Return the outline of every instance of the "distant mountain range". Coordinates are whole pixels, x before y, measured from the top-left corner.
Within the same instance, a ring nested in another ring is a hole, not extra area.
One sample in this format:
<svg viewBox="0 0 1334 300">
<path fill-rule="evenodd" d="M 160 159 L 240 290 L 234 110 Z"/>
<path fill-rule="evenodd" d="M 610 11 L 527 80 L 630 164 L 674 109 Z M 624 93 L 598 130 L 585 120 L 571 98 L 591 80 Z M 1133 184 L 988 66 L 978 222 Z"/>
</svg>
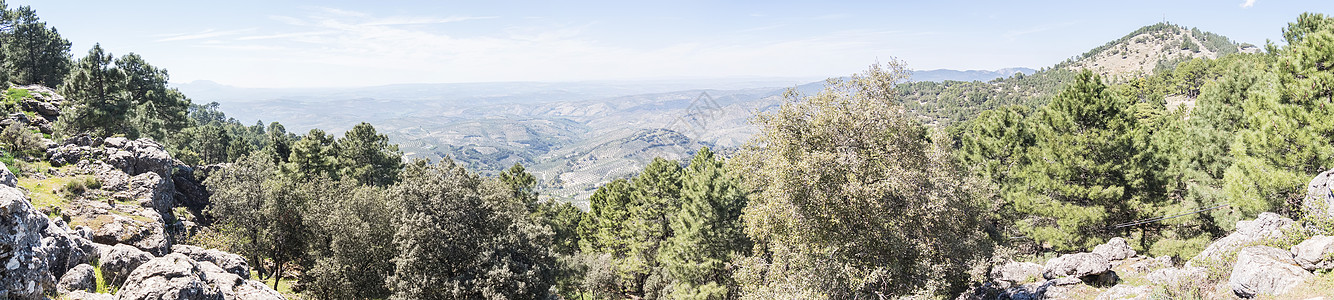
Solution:
<svg viewBox="0 0 1334 300">
<path fill-rule="evenodd" d="M 415 84 L 346 88 L 266 89 L 239 88 L 203 81 L 174 85 L 198 103 L 219 102 L 227 114 L 247 124 L 257 120 L 282 122 L 290 132 L 302 133 L 316 127 L 338 135 L 360 122 L 370 122 L 411 157 L 436 159 L 447 156 L 485 174 L 497 172 L 519 162 L 538 177 L 542 195 L 582 204 L 596 187 L 611 180 L 631 176 L 656 156 L 683 162 L 704 145 L 726 154 L 748 140 L 757 130 L 748 122 L 756 113 L 774 110 L 785 101 L 781 95 L 791 87 L 806 95 L 820 92 L 825 82 L 808 79 L 774 78 L 736 78 L 730 79 L 542 83 L 534 82 Z M 1167 24 L 1155 24 L 1039 72 L 1028 68 L 1009 68 L 997 70 L 929 70 L 912 72 L 911 82 L 900 86 L 899 99 L 927 123 L 943 126 L 972 117 L 981 110 L 1004 105 L 1041 105 L 1078 69 L 1087 68 L 1107 75 L 1134 76 L 1193 57 L 1210 57 L 1252 49 L 1214 34 Z"/>
<path fill-rule="evenodd" d="M 923 81 L 940 82 L 948 80 L 955 81 L 989 81 L 995 79 L 1010 77 L 1018 73 L 1026 75 L 1031 75 L 1037 71 L 1033 69 L 1020 67 L 1014 68 L 1006 68 L 992 71 L 988 70 L 964 70 L 966 71 L 944 69 L 926 70 L 914 70 L 911 75 L 909 81 Z"/>
</svg>

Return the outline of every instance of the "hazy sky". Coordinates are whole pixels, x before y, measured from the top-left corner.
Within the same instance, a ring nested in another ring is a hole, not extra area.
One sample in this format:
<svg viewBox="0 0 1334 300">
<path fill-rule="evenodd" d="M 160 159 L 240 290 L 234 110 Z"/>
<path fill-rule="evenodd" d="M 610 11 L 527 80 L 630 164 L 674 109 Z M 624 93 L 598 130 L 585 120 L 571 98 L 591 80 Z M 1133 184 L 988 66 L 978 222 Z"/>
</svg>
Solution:
<svg viewBox="0 0 1334 300">
<path fill-rule="evenodd" d="M 489 1 L 38 1 L 9 0 L 9 6 L 31 5 L 42 18 L 73 42 L 73 56 L 81 58 L 95 42 L 117 55 L 133 52 L 170 71 L 173 83 L 206 80 L 243 87 L 301 87 L 358 86 L 405 83 L 516 81 L 562 81 L 734 77 L 749 76 L 819 78 L 852 74 L 879 60 L 898 57 L 914 69 L 987 69 L 1048 66 L 1124 35 L 1137 28 L 1164 20 L 1219 33 L 1239 41 L 1257 44 L 1281 39 L 1281 29 L 1304 11 L 1333 13 L 1334 1 L 1221 0 L 1203 1 L 878 1 L 838 3 L 779 1 L 732 2 L 710 1 L 521 2 Z"/>
</svg>

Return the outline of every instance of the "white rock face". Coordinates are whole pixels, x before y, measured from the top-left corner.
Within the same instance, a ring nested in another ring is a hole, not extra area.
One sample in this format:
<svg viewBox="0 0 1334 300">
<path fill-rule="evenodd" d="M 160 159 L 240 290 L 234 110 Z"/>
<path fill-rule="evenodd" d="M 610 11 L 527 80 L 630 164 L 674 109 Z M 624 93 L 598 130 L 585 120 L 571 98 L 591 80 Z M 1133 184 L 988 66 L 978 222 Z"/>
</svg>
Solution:
<svg viewBox="0 0 1334 300">
<path fill-rule="evenodd" d="M 1223 254 L 1260 241 L 1267 238 L 1276 237 L 1282 235 L 1282 229 L 1288 226 L 1293 226 L 1294 221 L 1274 213 L 1266 212 L 1261 214 L 1254 220 L 1237 222 L 1236 231 L 1212 243 L 1204 250 L 1188 262 L 1186 266 L 1194 266 L 1196 262 L 1223 260 L 1229 260 Z"/>
<path fill-rule="evenodd" d="M 117 299 L 135 299 L 224 300 L 223 294 L 217 287 L 210 284 L 204 272 L 196 262 L 181 254 L 173 253 L 162 257 L 153 259 L 137 268 L 132 272 L 122 288 L 117 293 Z"/>
<path fill-rule="evenodd" d="M 1043 278 L 1044 266 L 1040 264 L 1028 262 L 1011 262 L 992 269 L 992 278 L 996 280 L 1005 281 L 1012 283 L 1023 283 L 1031 279 L 1041 280 Z"/>
<path fill-rule="evenodd" d="M 42 234 L 49 222 L 45 216 L 32 207 L 19 189 L 0 184 L 0 250 L 0 262 L 3 272 L 0 272 L 0 299 L 43 299 L 43 291 L 54 290 L 55 282 L 46 260 L 47 254 L 42 243 Z"/>
<path fill-rule="evenodd" d="M 1238 297 L 1249 298 L 1259 295 L 1281 295 L 1311 279 L 1315 276 L 1296 264 L 1292 256 L 1291 252 L 1265 246 L 1252 246 L 1243 249 L 1237 254 L 1237 259 L 1228 281 L 1233 291 Z"/>
<path fill-rule="evenodd" d="M 1334 236 L 1324 236 L 1322 235 L 1313 237 L 1294 246 L 1290 249 L 1297 264 L 1308 270 L 1325 269 L 1329 269 L 1334 268 L 1334 259 L 1328 259 L 1334 255 Z"/>
<path fill-rule="evenodd" d="M 1076 277 L 1082 277 L 1104 273 L 1110 271 L 1110 264 L 1106 258 L 1099 254 L 1091 253 L 1076 253 L 1063 255 L 1048 261 L 1044 271 L 1044 277 L 1048 279 L 1054 279 L 1071 276 Z"/>
<path fill-rule="evenodd" d="M 1135 256 L 1136 252 L 1128 243 L 1124 238 L 1117 237 L 1111 239 L 1106 243 L 1095 247 L 1093 253 L 1099 254 L 1110 261 L 1120 261 Z"/>
</svg>

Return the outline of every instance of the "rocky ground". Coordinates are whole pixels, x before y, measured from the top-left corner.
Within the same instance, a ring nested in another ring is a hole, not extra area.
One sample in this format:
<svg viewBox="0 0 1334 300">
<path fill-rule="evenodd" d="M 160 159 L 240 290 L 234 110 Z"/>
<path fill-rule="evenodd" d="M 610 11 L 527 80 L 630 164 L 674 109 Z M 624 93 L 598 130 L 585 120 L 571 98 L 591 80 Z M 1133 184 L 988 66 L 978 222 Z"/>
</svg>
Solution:
<svg viewBox="0 0 1334 300">
<path fill-rule="evenodd" d="M 1255 219 L 1237 222 L 1236 231 L 1212 243 L 1196 256 L 1183 263 L 1176 262 L 1172 257 L 1151 257 L 1140 255 L 1122 238 L 1114 238 L 1086 253 L 1064 254 L 1041 263 L 1012 261 L 993 266 L 989 279 L 958 298 L 963 299 L 1222 299 L 1249 298 L 1278 299 L 1329 299 L 1334 292 L 1334 236 L 1325 235 L 1324 229 L 1316 228 L 1321 222 L 1300 222 L 1272 213 L 1263 213 Z M 1318 175 L 1310 184 L 1303 207 L 1311 220 L 1334 220 L 1334 210 L 1325 209 L 1334 204 L 1334 169 Z"/>
<path fill-rule="evenodd" d="M 0 163 L 0 286 L 1 299 L 284 299 L 282 295 L 258 281 L 250 280 L 250 265 L 242 256 L 217 250 L 179 244 L 181 238 L 194 229 L 208 200 L 195 170 L 171 157 L 162 145 L 148 139 L 131 140 L 117 137 L 103 139 L 77 136 L 60 142 L 47 140 L 45 157 L 25 163 L 22 176 L 17 176 Z M 42 105 L 58 105 L 63 99 L 51 91 L 36 87 L 28 87 L 33 97 L 23 103 L 26 112 L 9 115 L 0 124 L 22 122 L 46 132 L 59 113 Z"/>
</svg>

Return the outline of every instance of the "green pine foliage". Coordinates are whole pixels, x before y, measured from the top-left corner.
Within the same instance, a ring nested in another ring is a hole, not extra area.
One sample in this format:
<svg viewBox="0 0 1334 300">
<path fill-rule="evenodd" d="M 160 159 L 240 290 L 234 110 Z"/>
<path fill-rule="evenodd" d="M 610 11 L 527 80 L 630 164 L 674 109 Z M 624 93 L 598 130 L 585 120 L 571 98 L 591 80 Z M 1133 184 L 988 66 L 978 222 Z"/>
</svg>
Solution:
<svg viewBox="0 0 1334 300">
<path fill-rule="evenodd" d="M 45 22 L 41 21 L 30 6 L 22 6 L 10 11 L 4 3 L 0 2 L 0 10 L 5 11 L 0 19 L 0 59 L 0 64 L 3 68 L 7 82 L 11 81 L 21 84 L 39 84 L 52 87 L 61 85 L 71 68 L 70 53 L 70 42 L 63 38 L 54 27 L 48 27 Z"/>
<path fill-rule="evenodd" d="M 743 231 L 740 216 L 746 205 L 746 195 L 732 175 L 727 173 L 723 160 L 715 156 L 709 148 L 702 148 L 694 157 L 685 171 L 679 207 L 676 212 L 668 214 L 669 228 L 672 234 L 664 243 L 658 255 L 670 278 L 675 280 L 669 296 L 673 299 L 731 299 L 738 296 L 731 270 L 735 268 L 734 262 L 749 255 L 751 244 Z"/>
</svg>

